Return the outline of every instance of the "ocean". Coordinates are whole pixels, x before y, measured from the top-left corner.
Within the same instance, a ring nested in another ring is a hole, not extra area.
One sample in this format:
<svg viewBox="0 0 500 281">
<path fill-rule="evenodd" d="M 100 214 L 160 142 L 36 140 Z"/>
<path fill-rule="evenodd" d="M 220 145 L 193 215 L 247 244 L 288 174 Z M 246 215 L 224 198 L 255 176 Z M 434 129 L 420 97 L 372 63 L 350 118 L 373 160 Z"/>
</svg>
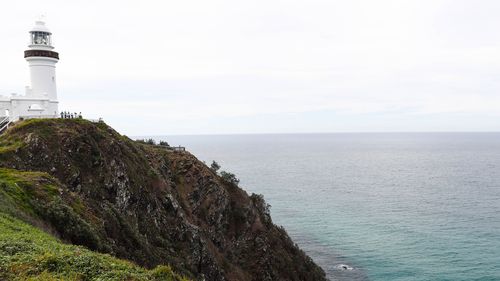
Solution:
<svg viewBox="0 0 500 281">
<path fill-rule="evenodd" d="M 500 280 L 500 133 L 346 133 L 342 134 L 319 134 L 176 136 L 154 137 L 166 141 L 173 145 L 181 145 L 209 165 L 214 159 L 227 171 L 234 173 L 241 180 L 240 186 L 250 193 L 262 193 L 271 207 L 271 214 L 275 223 L 284 226 L 293 240 L 323 268 L 331 280 L 422 280 Z"/>
</svg>

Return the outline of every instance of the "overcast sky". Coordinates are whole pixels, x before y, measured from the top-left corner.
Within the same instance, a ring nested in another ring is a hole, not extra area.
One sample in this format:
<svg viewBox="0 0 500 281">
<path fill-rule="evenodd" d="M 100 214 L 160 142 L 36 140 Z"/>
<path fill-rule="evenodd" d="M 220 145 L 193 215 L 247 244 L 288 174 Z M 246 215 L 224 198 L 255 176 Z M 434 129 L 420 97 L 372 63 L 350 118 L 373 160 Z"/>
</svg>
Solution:
<svg viewBox="0 0 500 281">
<path fill-rule="evenodd" d="M 1 41 L 0 94 L 21 93 L 28 82 L 28 68 L 22 53 L 28 42 L 28 31 L 40 14 L 44 14 L 61 59 L 57 66 L 58 91 L 61 110 L 80 111 L 87 117 L 103 117 L 107 123 L 128 135 L 327 132 L 394 131 L 500 131 L 500 1 L 496 0 L 356 0 L 262 0 L 107 1 L 29 1 L 17 0 L 4 3 L 0 11 Z"/>
</svg>

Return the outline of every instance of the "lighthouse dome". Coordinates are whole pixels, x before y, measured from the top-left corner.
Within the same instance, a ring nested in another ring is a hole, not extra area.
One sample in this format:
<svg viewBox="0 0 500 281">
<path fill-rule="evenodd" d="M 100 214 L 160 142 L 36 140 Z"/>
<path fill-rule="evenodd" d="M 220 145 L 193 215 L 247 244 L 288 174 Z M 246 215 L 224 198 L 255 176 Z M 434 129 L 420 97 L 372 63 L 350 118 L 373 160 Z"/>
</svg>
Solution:
<svg viewBox="0 0 500 281">
<path fill-rule="evenodd" d="M 29 31 L 30 35 L 30 43 L 29 45 L 30 49 L 47 50 L 51 50 L 53 49 L 51 36 L 52 38 L 52 34 L 50 31 L 46 26 L 44 21 L 40 20 L 39 20 L 35 22 L 35 26 Z"/>
<path fill-rule="evenodd" d="M 44 21 L 37 21 L 36 20 L 35 25 L 30 31 L 30 33 L 38 32 L 42 32 L 51 34 L 50 30 L 47 28 Z"/>
</svg>

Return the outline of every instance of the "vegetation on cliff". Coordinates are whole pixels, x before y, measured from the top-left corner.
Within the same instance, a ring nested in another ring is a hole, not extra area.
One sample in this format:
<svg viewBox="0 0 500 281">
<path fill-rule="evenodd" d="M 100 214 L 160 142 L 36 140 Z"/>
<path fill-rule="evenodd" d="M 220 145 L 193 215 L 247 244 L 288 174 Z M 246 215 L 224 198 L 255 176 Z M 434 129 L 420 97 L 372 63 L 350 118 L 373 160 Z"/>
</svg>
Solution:
<svg viewBox="0 0 500 281">
<path fill-rule="evenodd" d="M 169 266 L 159 266 L 152 270 L 146 270 L 130 262 L 117 259 L 109 255 L 92 252 L 83 247 L 64 244 L 48 234 L 13 217 L 4 213 L 0 212 L 0 280 L 155 280 L 180 281 L 185 280 L 174 273 Z"/>
<path fill-rule="evenodd" d="M 168 264 L 178 273 L 194 279 L 221 280 L 325 280 L 324 272 L 290 240 L 284 229 L 273 225 L 267 205 L 261 196 L 248 194 L 237 186 L 237 178 L 230 174 L 216 173 L 189 153 L 170 150 L 168 146 L 145 142 L 136 142 L 118 133 L 103 123 L 93 123 L 79 119 L 43 119 L 19 122 L 0 137 L 0 185 L 0 210 L 5 220 L 18 224 L 18 219 L 44 230 L 66 242 L 133 262 L 148 269 Z M 150 276 L 159 270 L 147 271 L 131 265 L 132 272 L 140 271 L 143 276 Z M 103 261 L 112 257 L 102 256 Z M 3 257 L 0 265 L 5 265 Z"/>
</svg>

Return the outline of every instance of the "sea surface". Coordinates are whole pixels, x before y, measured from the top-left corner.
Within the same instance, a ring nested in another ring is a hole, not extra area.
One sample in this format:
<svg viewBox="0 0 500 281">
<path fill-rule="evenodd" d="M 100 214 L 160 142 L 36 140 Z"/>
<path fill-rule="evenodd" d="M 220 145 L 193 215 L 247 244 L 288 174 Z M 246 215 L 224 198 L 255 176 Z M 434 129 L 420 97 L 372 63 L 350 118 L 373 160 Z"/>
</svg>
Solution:
<svg viewBox="0 0 500 281">
<path fill-rule="evenodd" d="M 227 171 L 234 173 L 240 178 L 242 187 L 250 193 L 261 193 L 272 207 L 271 212 L 274 222 L 285 227 L 293 240 L 324 269 L 331 280 L 422 280 L 500 280 L 500 133 L 362 133 L 354 134 L 229 135 L 205 136 L 177 136 L 155 137 L 167 141 L 172 145 L 181 145 L 209 165 L 214 159 Z"/>
</svg>

